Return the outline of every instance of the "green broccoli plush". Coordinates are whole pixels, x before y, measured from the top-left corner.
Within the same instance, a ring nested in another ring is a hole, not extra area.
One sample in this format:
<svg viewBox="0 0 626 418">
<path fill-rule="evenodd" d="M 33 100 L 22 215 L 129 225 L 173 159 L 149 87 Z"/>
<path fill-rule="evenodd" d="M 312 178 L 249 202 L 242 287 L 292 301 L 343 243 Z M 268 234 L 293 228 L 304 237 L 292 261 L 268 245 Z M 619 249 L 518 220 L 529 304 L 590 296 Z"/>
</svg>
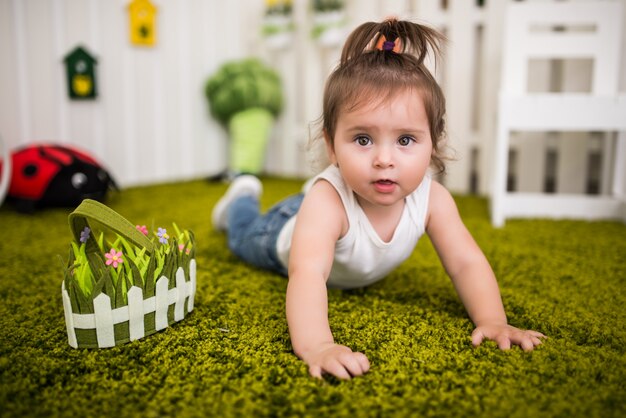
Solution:
<svg viewBox="0 0 626 418">
<path fill-rule="evenodd" d="M 228 62 L 221 66 L 208 80 L 205 87 L 205 93 L 210 105 L 211 114 L 224 126 L 228 129 L 231 140 L 230 169 L 235 172 L 259 173 L 263 168 L 266 147 L 274 120 L 282 110 L 283 102 L 281 81 L 277 72 L 266 66 L 257 59 L 251 58 L 237 61 Z"/>
</svg>

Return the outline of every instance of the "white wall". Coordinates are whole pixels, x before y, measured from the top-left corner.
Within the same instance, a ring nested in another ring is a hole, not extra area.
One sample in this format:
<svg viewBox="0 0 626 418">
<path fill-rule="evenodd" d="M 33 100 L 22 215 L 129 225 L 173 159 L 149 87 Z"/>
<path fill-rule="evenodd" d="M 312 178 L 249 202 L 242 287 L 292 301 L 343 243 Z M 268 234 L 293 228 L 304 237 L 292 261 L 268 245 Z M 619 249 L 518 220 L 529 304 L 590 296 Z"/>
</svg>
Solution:
<svg viewBox="0 0 626 418">
<path fill-rule="evenodd" d="M 249 31 L 248 20 L 240 15 L 240 10 L 261 10 L 263 5 L 253 1 L 232 0 L 225 2 L 194 0 L 157 0 L 157 44 L 152 49 L 129 44 L 127 0 L 0 0 L 0 134 L 12 149 L 31 142 L 48 141 L 73 144 L 89 151 L 108 167 L 122 185 L 127 185 L 195 177 L 218 172 L 224 168 L 227 147 L 225 131 L 209 117 L 203 93 L 204 80 L 224 60 L 246 56 L 250 49 L 246 35 Z M 84 45 L 98 60 L 97 72 L 99 95 L 96 101 L 71 101 L 67 96 L 63 57 L 77 45 Z"/>
</svg>

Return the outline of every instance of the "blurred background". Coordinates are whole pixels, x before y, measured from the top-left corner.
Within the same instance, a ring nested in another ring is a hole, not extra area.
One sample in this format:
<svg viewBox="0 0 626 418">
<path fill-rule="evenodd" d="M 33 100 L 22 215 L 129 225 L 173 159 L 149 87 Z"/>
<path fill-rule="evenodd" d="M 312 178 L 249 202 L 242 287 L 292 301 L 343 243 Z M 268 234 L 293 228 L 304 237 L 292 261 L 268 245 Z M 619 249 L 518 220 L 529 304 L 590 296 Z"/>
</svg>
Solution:
<svg viewBox="0 0 626 418">
<path fill-rule="evenodd" d="M 513 0 L 347 0 L 343 1 L 183 0 L 0 0 L 0 136 L 10 150 L 36 141 L 76 145 L 92 154 L 109 169 L 122 187 L 211 176 L 223 172 L 228 166 L 229 134 L 211 115 L 205 93 L 206 80 L 226 61 L 257 56 L 281 75 L 285 105 L 272 130 L 264 164 L 266 174 L 303 178 L 312 173 L 304 153 L 313 121 L 319 117 L 324 80 L 337 62 L 346 35 L 359 24 L 393 15 L 436 26 L 449 37 L 443 61 L 433 68 L 444 89 L 448 103 L 448 136 L 456 155 L 443 182 L 455 193 L 489 194 L 496 133 L 498 91 L 500 87 L 506 7 Z M 510 139 L 508 190 L 594 194 L 606 193 L 610 186 L 606 173 L 614 163 L 615 133 L 570 132 L 567 144 L 552 132 L 520 132 Z M 590 60 L 582 59 L 535 59 L 528 67 L 528 90 L 534 92 L 589 92 L 594 68 Z M 68 62 L 78 46 L 91 56 L 97 95 L 78 100 L 68 94 L 69 73 Z M 626 92 L 626 41 L 622 32 L 616 40 L 620 45 L 619 92 Z"/>
</svg>

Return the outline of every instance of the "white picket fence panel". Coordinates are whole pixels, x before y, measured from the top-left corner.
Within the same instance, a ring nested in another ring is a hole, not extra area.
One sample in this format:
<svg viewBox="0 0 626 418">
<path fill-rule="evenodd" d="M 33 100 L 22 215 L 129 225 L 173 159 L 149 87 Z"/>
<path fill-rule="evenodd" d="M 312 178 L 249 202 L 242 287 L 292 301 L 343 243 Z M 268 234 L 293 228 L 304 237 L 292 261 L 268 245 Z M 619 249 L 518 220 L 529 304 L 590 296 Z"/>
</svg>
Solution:
<svg viewBox="0 0 626 418">
<path fill-rule="evenodd" d="M 491 205 L 493 225 L 501 226 L 507 217 L 569 217 L 589 219 L 606 218 L 626 220 L 626 190 L 618 186 L 626 174 L 626 154 L 623 150 L 626 137 L 626 94 L 618 94 L 623 7 L 622 1 L 605 1 L 568 3 L 532 2 L 510 4 L 507 11 L 506 50 L 504 56 L 498 120 L 498 137 L 496 167 Z M 537 92 L 529 88 L 529 63 L 538 58 L 550 58 L 564 65 L 566 60 L 584 59 L 592 62 L 593 71 L 584 91 L 553 89 Z M 556 156 L 556 161 L 544 160 L 534 166 L 537 173 L 548 169 L 546 162 L 556 165 L 554 184 L 547 193 L 541 193 L 543 184 L 538 184 L 538 190 L 521 190 L 506 184 L 512 173 L 507 166 L 510 144 L 520 153 L 520 161 L 552 153 Z M 590 172 L 589 152 L 600 152 L 599 145 L 594 151 L 590 147 L 590 139 L 597 137 L 596 132 L 621 132 L 615 141 L 609 133 L 601 139 L 602 152 L 603 191 L 612 186 L 611 192 L 599 196 L 595 193 L 585 193 Z M 549 131 L 548 135 L 529 138 L 520 136 L 515 143 L 509 141 L 511 132 Z"/>
<path fill-rule="evenodd" d="M 10 149 L 33 142 L 52 141 L 83 147 L 108 167 L 122 186 L 195 178 L 216 174 L 226 168 L 229 142 L 227 132 L 210 117 L 203 91 L 204 82 L 225 60 L 259 55 L 282 74 L 285 90 L 285 108 L 274 129 L 267 154 L 266 171 L 271 174 L 304 177 L 312 173 L 305 151 L 313 122 L 320 116 L 323 82 L 338 60 L 343 42 L 321 43 L 310 37 L 314 22 L 309 0 L 293 0 L 295 32 L 282 48 L 273 47 L 260 34 L 265 2 L 261 0 L 234 0 L 226 2 L 199 0 L 152 0 L 157 7 L 157 45 L 153 48 L 136 48 L 128 42 L 126 8 L 130 0 L 89 0 L 78 2 L 67 0 L 0 0 L 0 56 L 5 65 L 0 66 L 0 134 Z M 486 195 L 490 190 L 493 169 L 504 10 L 512 0 L 459 0 L 346 0 L 344 34 L 363 22 L 393 15 L 432 24 L 445 32 L 449 40 L 445 56 L 435 73 L 447 96 L 449 141 L 458 158 L 449 164 L 449 175 L 443 180 L 453 192 L 475 191 Z M 85 45 L 98 59 L 100 97 L 94 102 L 76 103 L 66 98 L 62 56 L 77 44 Z M 584 192 L 585 177 L 570 173 L 585 173 L 590 141 L 581 139 L 558 148 L 557 189 Z M 538 61 L 528 76 L 534 89 L 549 89 L 555 82 L 565 88 L 584 88 L 592 70 L 583 63 L 566 61 L 556 74 L 549 61 Z M 515 176 L 519 186 L 533 192 L 542 190 L 546 175 L 535 163 L 545 160 L 546 139 L 537 134 L 522 134 L 537 136 L 536 142 L 545 145 L 532 147 L 532 141 L 511 141 L 519 157 Z M 620 91 L 626 91 L 626 54 L 622 54 Z M 613 152 L 608 146 L 600 145 L 601 153 Z M 612 186 L 603 181 L 601 187 L 604 192 Z"/>
<path fill-rule="evenodd" d="M 168 308 L 174 304 L 174 321 L 181 321 L 185 316 L 185 301 L 187 301 L 187 314 L 194 310 L 194 301 L 196 290 L 196 261 L 191 259 L 189 269 L 189 281 L 186 280 L 183 268 L 179 267 L 175 275 L 176 286 L 168 290 L 170 280 L 164 275 L 157 280 L 155 290 L 155 296 L 144 299 L 142 289 L 136 286 L 131 287 L 128 292 L 128 305 L 111 310 L 111 298 L 103 292 L 93 300 L 94 314 L 85 314 L 73 313 L 69 295 L 63 283 L 62 288 L 62 294 L 69 345 L 77 349 L 78 345 L 75 329 L 96 329 L 98 347 L 103 348 L 115 346 L 114 325 L 129 322 L 130 341 L 134 341 L 145 336 L 144 323 L 144 316 L 150 313 L 155 312 L 155 330 L 159 331 L 168 327 Z"/>
</svg>

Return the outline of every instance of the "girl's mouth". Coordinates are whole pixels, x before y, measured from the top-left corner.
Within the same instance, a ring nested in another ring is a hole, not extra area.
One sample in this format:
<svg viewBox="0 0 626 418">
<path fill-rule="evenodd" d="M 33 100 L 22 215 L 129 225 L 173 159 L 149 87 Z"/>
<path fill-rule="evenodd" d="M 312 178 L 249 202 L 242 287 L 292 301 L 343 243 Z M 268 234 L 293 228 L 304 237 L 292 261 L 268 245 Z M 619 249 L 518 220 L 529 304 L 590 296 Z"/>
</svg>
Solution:
<svg viewBox="0 0 626 418">
<path fill-rule="evenodd" d="M 375 190 L 380 193 L 391 193 L 395 190 L 396 184 L 396 183 L 391 180 L 385 179 L 381 179 L 383 180 L 378 180 L 373 183 L 374 185 Z"/>
</svg>

